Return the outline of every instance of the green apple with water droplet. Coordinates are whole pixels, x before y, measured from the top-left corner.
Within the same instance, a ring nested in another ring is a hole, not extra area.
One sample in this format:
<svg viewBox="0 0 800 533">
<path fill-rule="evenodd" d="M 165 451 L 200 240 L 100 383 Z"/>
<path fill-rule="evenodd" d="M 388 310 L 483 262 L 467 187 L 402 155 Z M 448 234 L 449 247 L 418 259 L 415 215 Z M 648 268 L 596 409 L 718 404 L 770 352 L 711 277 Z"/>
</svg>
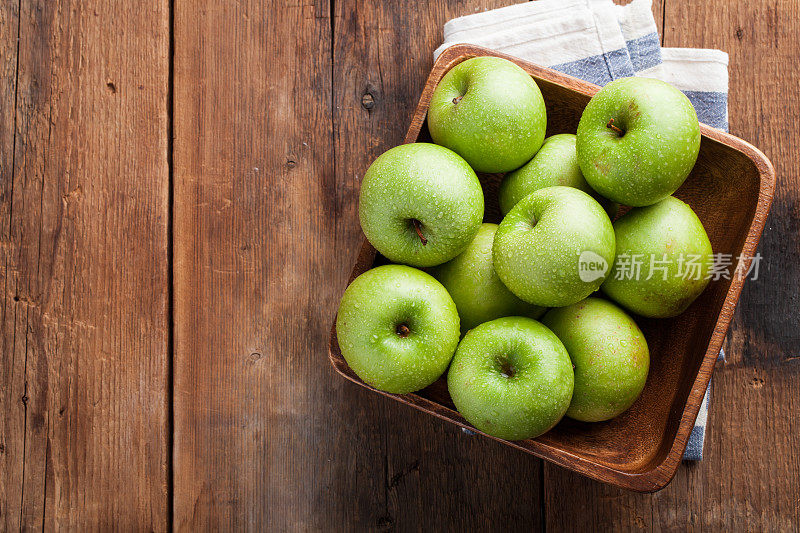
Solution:
<svg viewBox="0 0 800 533">
<path fill-rule="evenodd" d="M 573 305 L 549 310 L 542 319 L 542 323 L 552 330 L 564 345 L 572 361 L 574 372 L 574 391 L 566 416 L 583 422 L 596 422 L 608 420 L 619 415 L 631 407 L 640 395 L 645 385 L 649 368 L 649 350 L 643 333 L 634 320 L 615 304 L 599 298 L 590 297 Z"/>
<path fill-rule="evenodd" d="M 516 315 L 537 318 L 544 312 L 544 308 L 530 304 L 519 299 L 501 282 L 494 269 L 492 257 L 492 246 L 497 224 L 484 223 L 467 249 L 452 260 L 435 268 L 432 273 L 445 287 L 453 299 L 459 312 L 462 333 L 480 324 L 497 318 Z"/>
<path fill-rule="evenodd" d="M 576 147 L 576 136 L 572 134 L 558 134 L 546 138 L 542 146 L 533 158 L 521 168 L 509 173 L 503 178 L 498 192 L 498 196 L 501 212 L 505 215 L 525 196 L 540 189 L 552 186 L 567 186 L 579 189 L 589 194 L 599 202 L 609 214 L 612 219 L 615 215 L 618 207 L 616 203 L 604 199 L 590 187 L 584 178 L 577 160 Z"/>
<path fill-rule="evenodd" d="M 597 201 L 583 191 L 571 187 L 555 186 L 535 191 L 518 202 L 502 221 L 495 235 L 493 246 L 493 259 L 496 272 L 503 283 L 517 296 L 526 302 L 545 307 L 561 307 L 580 301 L 599 288 L 615 256 L 615 240 L 613 226 L 607 214 Z"/>
<path fill-rule="evenodd" d="M 369 242 L 383 255 L 391 261 L 421 267 L 435 266 L 451 259 L 463 251 L 471 242 L 481 225 L 484 211 L 484 198 L 479 180 L 465 160 L 449 149 L 429 143 L 415 143 L 397 146 L 385 152 L 372 163 L 362 181 L 359 200 L 359 216 L 362 228 Z"/>
<path fill-rule="evenodd" d="M 337 338 L 342 355 L 352 370 L 366 383 L 376 388 L 390 393 L 403 394 L 419 390 L 433 383 L 446 371 L 459 341 L 460 333 L 458 311 L 448 292 L 435 278 L 420 270 L 404 265 L 383 265 L 367 271 L 359 276 L 348 286 L 341 300 L 336 322 Z"/>
<path fill-rule="evenodd" d="M 449 70 L 438 84 L 431 98 L 427 116 L 429 133 L 434 142 L 458 152 L 477 172 L 496 173 L 510 171 L 520 167 L 532 158 L 542 144 L 546 128 L 546 110 L 541 92 L 534 79 L 520 67 L 505 59 L 494 57 L 475 57 L 458 64 Z"/>
<path fill-rule="evenodd" d="M 581 117 L 577 130 L 577 155 L 581 170 L 588 184 L 603 197 L 630 206 L 644 206 L 654 204 L 675 192 L 687 178 L 697 159 L 701 140 L 698 118 L 690 100 L 674 87 L 660 80 L 637 77 L 617 79 L 603 87 L 588 103 Z"/>
<path fill-rule="evenodd" d="M 477 429 L 495 437 L 510 440 L 522 440 L 539 436 L 557 424 L 569 407 L 573 391 L 573 373 L 568 353 L 563 344 L 554 333 L 537 321 L 526 317 L 504 317 L 480 325 L 468 332 L 459 345 L 448 372 L 448 391 L 459 413 Z"/>
<path fill-rule="evenodd" d="M 602 291 L 618 304 L 639 315 L 655 318 L 666 318 L 676 316 L 684 312 L 704 290 L 710 281 L 709 273 L 713 263 L 712 246 L 702 223 L 690 206 L 675 197 L 670 196 L 654 205 L 632 209 L 614 223 L 617 246 L 617 255 L 611 272 L 602 287 Z"/>
</svg>

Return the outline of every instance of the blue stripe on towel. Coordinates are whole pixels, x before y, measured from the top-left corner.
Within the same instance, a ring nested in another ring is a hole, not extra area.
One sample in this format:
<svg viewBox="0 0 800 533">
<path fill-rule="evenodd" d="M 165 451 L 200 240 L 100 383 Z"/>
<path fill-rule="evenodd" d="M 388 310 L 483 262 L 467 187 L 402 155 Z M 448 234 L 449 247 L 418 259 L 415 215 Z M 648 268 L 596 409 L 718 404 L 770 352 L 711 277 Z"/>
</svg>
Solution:
<svg viewBox="0 0 800 533">
<path fill-rule="evenodd" d="M 697 461 L 702 460 L 703 454 L 702 456 L 705 433 L 705 426 L 699 426 L 695 425 L 692 429 L 684 454 L 683 460 L 688 461 Z"/>
<path fill-rule="evenodd" d="M 686 449 L 684 453 L 683 460 L 688 461 L 697 461 L 702 460 L 705 434 L 707 421 L 707 416 L 711 392 L 711 384 L 710 382 L 700 407 L 697 419 L 688 440 Z"/>
<path fill-rule="evenodd" d="M 728 99 L 727 93 L 719 92 L 687 91 L 683 91 L 693 105 L 697 113 L 699 120 L 713 127 L 728 131 L 727 105 Z"/>
<path fill-rule="evenodd" d="M 627 41 L 626 44 L 633 67 L 634 71 L 639 72 L 649 68 L 654 67 L 662 63 L 660 41 L 658 34 L 654 32 L 647 35 Z"/>
<path fill-rule="evenodd" d="M 629 56 L 626 48 L 599 55 L 594 56 L 571 62 L 551 66 L 552 69 L 602 86 L 616 79 L 634 75 Z"/>
</svg>

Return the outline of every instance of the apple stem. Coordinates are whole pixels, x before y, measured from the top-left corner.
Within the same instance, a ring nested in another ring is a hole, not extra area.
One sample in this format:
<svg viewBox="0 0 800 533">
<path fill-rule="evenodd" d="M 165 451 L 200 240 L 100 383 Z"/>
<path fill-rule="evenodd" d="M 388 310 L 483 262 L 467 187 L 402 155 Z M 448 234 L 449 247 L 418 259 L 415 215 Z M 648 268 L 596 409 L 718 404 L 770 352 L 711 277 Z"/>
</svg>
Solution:
<svg viewBox="0 0 800 533">
<path fill-rule="evenodd" d="M 614 131 L 621 137 L 623 136 L 625 132 L 621 129 L 613 124 L 614 123 L 614 119 L 613 118 L 608 121 L 608 122 L 606 126 Z"/>
<path fill-rule="evenodd" d="M 456 97 L 452 99 L 453 104 L 457 104 L 462 100 L 463 96 L 463 95 Z"/>
<path fill-rule="evenodd" d="M 400 336 L 404 338 L 406 337 L 410 334 L 410 330 L 408 326 L 405 324 L 399 324 L 396 328 L 396 333 Z"/>
<path fill-rule="evenodd" d="M 421 225 L 418 219 L 412 219 L 412 224 L 415 230 L 421 241 L 423 246 L 427 244 L 428 240 L 422 233 L 421 229 Z"/>
<path fill-rule="evenodd" d="M 509 360 L 504 359 L 501 364 L 501 375 L 506 378 L 514 377 L 516 370 Z"/>
</svg>

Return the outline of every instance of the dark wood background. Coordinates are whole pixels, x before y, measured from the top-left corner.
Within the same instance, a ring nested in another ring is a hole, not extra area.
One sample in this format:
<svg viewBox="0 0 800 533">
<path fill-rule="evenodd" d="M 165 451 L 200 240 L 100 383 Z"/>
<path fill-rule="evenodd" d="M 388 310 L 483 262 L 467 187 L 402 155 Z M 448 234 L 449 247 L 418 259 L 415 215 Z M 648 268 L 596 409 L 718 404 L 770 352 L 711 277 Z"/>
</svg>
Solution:
<svg viewBox="0 0 800 533">
<path fill-rule="evenodd" d="M 762 241 L 761 277 L 746 284 L 726 345 L 729 361 L 716 371 L 704 461 L 682 465 L 671 486 L 650 496 L 605 487 L 360 389 L 336 375 L 327 361 L 327 335 L 361 236 L 356 214 L 358 184 L 371 159 L 402 140 L 448 18 L 507 4 L 509 0 L 422 0 L 418 2 L 221 0 L 123 2 L 75 0 L 7 0 L 0 10 L 0 530 L 39 528 L 203 529 L 346 530 L 498 529 L 517 530 L 663 529 L 793 530 L 800 520 L 800 411 L 800 330 L 798 322 L 800 196 L 797 169 L 800 114 L 800 1 L 654 0 L 664 46 L 715 47 L 730 53 L 730 131 L 762 148 L 779 174 L 775 201 Z"/>
</svg>

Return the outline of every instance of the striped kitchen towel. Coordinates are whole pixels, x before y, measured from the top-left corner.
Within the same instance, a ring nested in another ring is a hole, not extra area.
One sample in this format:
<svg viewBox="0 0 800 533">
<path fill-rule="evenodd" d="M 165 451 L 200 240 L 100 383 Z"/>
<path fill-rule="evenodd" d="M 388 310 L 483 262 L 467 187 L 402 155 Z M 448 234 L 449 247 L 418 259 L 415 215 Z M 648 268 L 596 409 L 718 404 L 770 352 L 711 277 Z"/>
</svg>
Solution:
<svg viewBox="0 0 800 533">
<path fill-rule="evenodd" d="M 474 44 L 500 51 L 539 64 L 602 86 L 615 79 L 634 75 L 659 79 L 669 82 L 685 93 L 695 107 L 701 122 L 727 131 L 728 55 L 718 50 L 662 48 L 651 7 L 651 0 L 635 0 L 624 6 L 615 5 L 611 0 L 538 0 L 469 15 L 448 21 L 444 27 L 444 42 L 434 53 L 434 59 L 447 47 L 460 43 Z M 709 384 L 684 455 L 684 460 L 700 460 L 702 457 L 711 388 Z M 719 358 L 724 361 L 724 351 Z"/>
</svg>

